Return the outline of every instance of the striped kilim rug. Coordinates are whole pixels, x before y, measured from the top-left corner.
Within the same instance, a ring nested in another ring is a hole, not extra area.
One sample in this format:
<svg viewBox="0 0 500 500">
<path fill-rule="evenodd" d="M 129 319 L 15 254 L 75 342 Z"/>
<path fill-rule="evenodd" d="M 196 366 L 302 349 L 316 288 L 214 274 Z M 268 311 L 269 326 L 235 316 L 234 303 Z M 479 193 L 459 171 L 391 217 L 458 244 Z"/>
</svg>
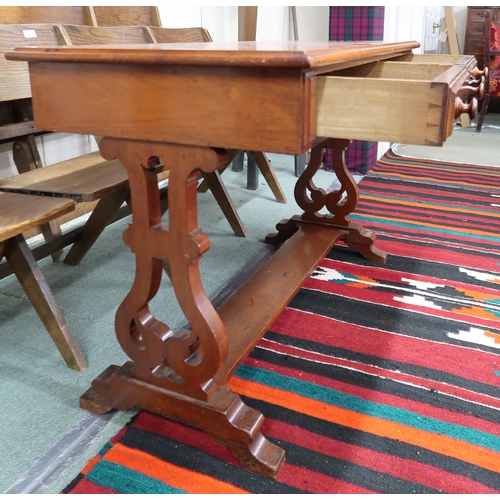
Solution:
<svg viewBox="0 0 500 500">
<path fill-rule="evenodd" d="M 316 270 L 229 383 L 247 404 L 265 414 L 264 435 L 287 451 L 287 460 L 275 481 L 247 471 L 230 452 L 199 432 L 143 411 L 108 444 L 65 489 L 66 493 L 374 493 L 500 493 L 500 168 L 444 163 L 398 157 L 389 151 L 360 183 L 361 201 L 352 219 L 377 232 L 377 246 L 391 253 L 385 265 L 371 263 L 345 247 L 336 247 Z"/>
</svg>

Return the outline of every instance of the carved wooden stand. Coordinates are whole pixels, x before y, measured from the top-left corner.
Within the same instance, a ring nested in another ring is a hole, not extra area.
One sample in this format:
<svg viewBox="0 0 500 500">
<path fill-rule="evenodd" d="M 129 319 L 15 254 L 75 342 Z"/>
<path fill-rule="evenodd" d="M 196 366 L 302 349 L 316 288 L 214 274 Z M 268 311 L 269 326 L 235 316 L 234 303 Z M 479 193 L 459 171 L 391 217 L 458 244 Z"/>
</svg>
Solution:
<svg viewBox="0 0 500 500">
<path fill-rule="evenodd" d="M 212 172 L 228 163 L 225 152 L 209 148 L 109 138 L 100 142 L 101 153 L 107 159 L 119 158 L 126 167 L 130 178 L 133 220 L 124 233 L 124 240 L 136 257 L 136 274 L 132 289 L 118 309 L 115 324 L 117 338 L 124 351 L 132 360 L 121 367 L 111 366 L 92 382 L 92 387 L 81 397 L 80 406 L 94 413 L 104 413 L 113 409 L 124 410 L 139 407 L 200 429 L 222 444 L 230 448 L 243 464 L 261 474 L 275 478 L 285 459 L 285 452 L 264 438 L 260 430 L 264 419 L 261 413 L 245 405 L 225 384 L 338 239 L 344 239 L 348 246 L 359 251 L 368 259 L 383 262 L 387 255 L 374 247 L 375 234 L 349 221 L 348 217 L 358 202 L 358 187 L 345 167 L 343 153 L 351 141 L 327 140 L 315 147 L 308 167 L 297 181 L 294 197 L 304 213 L 277 224 L 278 234 L 267 237 L 266 242 L 282 246 L 256 273 L 216 311 L 202 288 L 198 261 L 209 248 L 209 239 L 198 226 L 196 194 L 199 170 Z M 191 327 L 175 332 L 151 315 L 148 305 L 157 292 L 161 281 L 164 260 L 169 262 L 172 282 L 178 301 Z M 335 171 L 342 185 L 339 190 L 328 194 L 314 185 L 312 179 L 319 168 L 324 147 L 333 148 Z M 156 172 L 159 157 L 169 170 L 169 224 L 162 223 Z M 324 216 L 317 212 L 325 207 L 330 213 Z"/>
</svg>

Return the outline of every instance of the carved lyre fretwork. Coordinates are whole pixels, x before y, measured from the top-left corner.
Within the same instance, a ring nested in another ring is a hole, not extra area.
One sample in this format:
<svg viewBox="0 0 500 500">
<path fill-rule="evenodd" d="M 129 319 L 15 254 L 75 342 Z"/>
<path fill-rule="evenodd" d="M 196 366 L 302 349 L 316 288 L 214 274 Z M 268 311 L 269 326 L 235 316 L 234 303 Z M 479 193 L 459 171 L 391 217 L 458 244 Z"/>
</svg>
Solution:
<svg viewBox="0 0 500 500">
<path fill-rule="evenodd" d="M 301 214 L 280 222 L 276 227 L 278 232 L 266 237 L 266 243 L 278 245 L 290 238 L 297 230 L 297 225 L 303 223 L 322 224 L 345 229 L 343 239 L 349 247 L 358 251 L 367 259 L 379 262 L 385 262 L 387 254 L 375 247 L 374 242 L 376 237 L 374 233 L 365 229 L 362 225 L 351 222 L 349 216 L 357 206 L 359 195 L 358 187 L 354 179 L 348 170 L 345 163 L 345 151 L 352 141 L 341 139 L 328 139 L 316 145 L 312 150 L 311 158 L 307 167 L 297 181 L 294 193 L 297 204 L 305 211 Z M 325 148 L 332 149 L 334 171 L 340 184 L 339 188 L 328 193 L 314 184 L 313 178 L 321 166 Z M 328 213 L 319 213 L 325 207 Z"/>
<path fill-rule="evenodd" d="M 197 148 L 149 142 L 104 138 L 99 145 L 104 158 L 117 158 L 126 166 L 130 180 L 133 220 L 122 237 L 136 257 L 136 274 L 132 289 L 118 309 L 115 324 L 118 339 L 123 350 L 134 362 L 133 377 L 199 399 L 208 400 L 215 392 L 212 379 L 227 355 L 227 340 L 224 326 L 204 291 L 200 276 L 198 261 L 209 248 L 209 239 L 198 226 L 196 193 L 199 168 L 209 173 L 222 166 L 226 160 L 225 154 L 209 148 Z M 174 333 L 169 326 L 155 318 L 147 305 L 157 292 L 160 285 L 164 260 L 169 262 L 171 279 L 179 304 L 191 327 Z M 169 185 L 169 224 L 162 222 L 156 169 L 159 157 L 163 160 L 165 170 L 170 168 Z"/>
<path fill-rule="evenodd" d="M 347 217 L 355 208 L 358 200 L 358 189 L 356 183 L 347 169 L 343 168 L 345 149 L 351 144 L 350 140 L 329 139 L 313 148 L 310 161 L 306 169 L 297 182 L 295 188 L 295 199 L 299 206 L 303 209 L 302 220 L 308 220 L 348 227 L 349 221 Z M 335 172 L 340 183 L 340 188 L 328 193 L 314 184 L 313 178 L 321 166 L 325 148 L 331 148 L 333 153 L 333 161 Z M 328 210 L 328 214 L 318 213 L 324 208 Z"/>
</svg>

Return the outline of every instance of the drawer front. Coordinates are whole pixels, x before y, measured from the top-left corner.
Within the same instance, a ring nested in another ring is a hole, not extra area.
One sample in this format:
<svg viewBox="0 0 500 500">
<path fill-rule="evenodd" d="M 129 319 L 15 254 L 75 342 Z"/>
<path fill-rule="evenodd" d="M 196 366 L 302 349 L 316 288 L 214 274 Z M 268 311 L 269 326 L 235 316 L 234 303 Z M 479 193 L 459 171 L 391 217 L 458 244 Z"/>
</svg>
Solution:
<svg viewBox="0 0 500 500">
<path fill-rule="evenodd" d="M 465 51 L 468 54 L 484 54 L 484 38 L 480 37 L 472 37 L 468 39 L 466 44 Z"/>
<path fill-rule="evenodd" d="M 414 54 L 411 59 L 375 63 L 334 73 L 327 76 L 318 77 L 317 136 L 375 141 L 384 141 L 423 145 L 441 145 L 452 132 L 456 117 L 455 106 L 457 97 L 475 64 L 474 56 L 454 56 L 424 55 L 420 58 Z"/>
<path fill-rule="evenodd" d="M 486 10 L 490 10 L 493 19 L 495 19 L 497 7 L 469 7 L 468 12 L 468 23 L 483 22 L 484 24 L 485 14 Z"/>
</svg>

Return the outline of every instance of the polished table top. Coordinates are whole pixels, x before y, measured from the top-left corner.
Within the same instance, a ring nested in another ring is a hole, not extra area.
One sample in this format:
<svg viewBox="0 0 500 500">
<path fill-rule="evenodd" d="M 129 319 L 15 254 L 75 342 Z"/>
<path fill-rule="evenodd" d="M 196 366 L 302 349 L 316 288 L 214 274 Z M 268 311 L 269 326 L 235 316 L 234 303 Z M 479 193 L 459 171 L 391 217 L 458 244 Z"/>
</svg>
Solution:
<svg viewBox="0 0 500 500">
<path fill-rule="evenodd" d="M 367 60 L 396 57 L 419 47 L 418 42 L 350 42 L 283 41 L 279 42 L 221 42 L 150 44 L 131 44 L 42 47 L 23 47 L 7 54 L 7 59 L 43 62 L 56 61 L 96 63 L 159 64 L 215 66 L 280 67 L 314 69 L 318 72 L 330 71 L 332 65 L 344 67 L 346 62 L 355 62 L 359 64 Z"/>
</svg>

